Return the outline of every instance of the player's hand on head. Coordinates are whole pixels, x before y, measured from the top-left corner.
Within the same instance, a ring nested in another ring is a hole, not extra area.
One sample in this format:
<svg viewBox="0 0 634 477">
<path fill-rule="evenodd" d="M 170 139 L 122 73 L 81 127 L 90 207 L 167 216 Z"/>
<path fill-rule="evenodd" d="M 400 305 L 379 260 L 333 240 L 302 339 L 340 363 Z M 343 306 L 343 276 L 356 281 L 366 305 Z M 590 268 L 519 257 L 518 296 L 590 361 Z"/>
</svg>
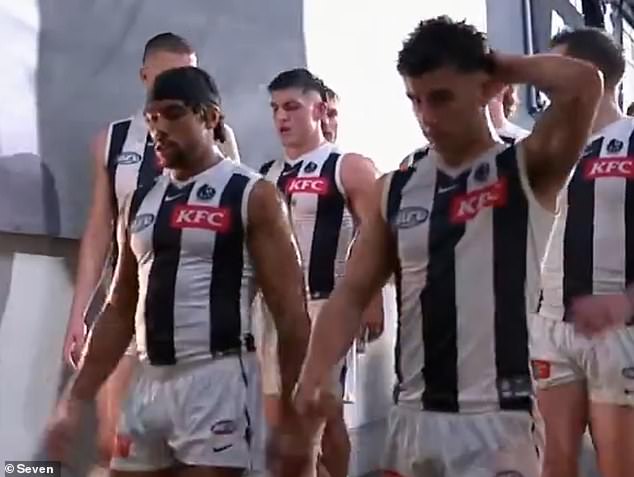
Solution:
<svg viewBox="0 0 634 477">
<path fill-rule="evenodd" d="M 632 304 L 625 294 L 615 294 L 611 295 L 600 295 L 586 296 L 575 299 L 572 304 L 572 316 L 576 330 L 580 333 L 586 336 L 591 336 L 596 335 L 617 327 L 624 326 L 627 321 L 632 315 L 634 311 Z"/>
</svg>

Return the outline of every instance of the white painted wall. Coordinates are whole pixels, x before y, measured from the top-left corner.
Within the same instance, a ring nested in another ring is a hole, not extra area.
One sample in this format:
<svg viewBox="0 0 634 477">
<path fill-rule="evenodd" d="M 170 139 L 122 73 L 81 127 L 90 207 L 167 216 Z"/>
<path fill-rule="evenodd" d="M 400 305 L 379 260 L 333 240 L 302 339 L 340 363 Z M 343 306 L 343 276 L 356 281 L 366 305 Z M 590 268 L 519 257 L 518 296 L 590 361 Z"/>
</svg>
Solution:
<svg viewBox="0 0 634 477">
<path fill-rule="evenodd" d="M 72 282 L 69 266 L 74 251 L 73 243 L 51 243 L 52 239 L 2 234 L 0 238 L 0 286 L 4 287 L 2 295 L 9 294 L 4 309 L 0 309 L 0 410 L 0 460 L 28 460 L 37 452 L 40 438 L 56 396 L 60 382 L 62 366 L 61 352 L 72 292 Z"/>
</svg>

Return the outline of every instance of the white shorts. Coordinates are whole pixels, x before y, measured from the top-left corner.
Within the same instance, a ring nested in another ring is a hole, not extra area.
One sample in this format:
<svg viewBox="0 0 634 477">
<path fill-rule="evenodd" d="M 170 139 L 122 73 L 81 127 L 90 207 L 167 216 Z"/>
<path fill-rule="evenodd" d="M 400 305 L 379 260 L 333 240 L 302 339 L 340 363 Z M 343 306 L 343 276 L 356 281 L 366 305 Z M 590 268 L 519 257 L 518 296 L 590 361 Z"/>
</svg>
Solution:
<svg viewBox="0 0 634 477">
<path fill-rule="evenodd" d="M 195 466 L 239 468 L 260 472 L 264 470 L 264 428 L 259 367 L 255 354 L 228 356 L 198 363 L 161 367 L 155 367 L 143 363 L 139 368 L 136 380 L 131 387 L 129 397 L 123 408 L 117 431 L 114 456 L 111 462 L 111 469 L 139 472 L 157 470 L 183 464 Z"/>
<path fill-rule="evenodd" d="M 259 356 L 261 360 L 262 372 L 263 393 L 266 395 L 279 395 L 281 391 L 281 382 L 277 344 L 277 335 L 273 319 L 262 298 L 255 299 L 255 305 L 259 308 L 253 311 L 260 323 L 261 330 L 259 338 Z M 332 373 L 332 387 L 333 393 L 337 396 L 343 396 L 343 381 L 345 376 L 344 371 L 345 359 L 342 359 L 337 365 Z M 308 302 L 308 310 L 310 318 L 313 324 L 326 300 L 312 300 Z"/>
<path fill-rule="evenodd" d="M 585 381 L 591 401 L 620 405 L 634 406 L 634 327 L 621 328 L 609 331 L 604 335 L 589 339 L 575 332 L 573 324 L 538 316 L 532 316 L 529 328 L 530 334 L 530 351 L 534 378 L 539 389 L 544 389 L 577 381 Z"/>
<path fill-rule="evenodd" d="M 486 477 L 507 476 L 540 477 L 541 471 L 537 447 L 540 440 L 536 433 L 535 423 L 529 413 L 516 411 L 505 411 L 476 414 L 456 414 L 421 411 L 397 405 L 390 411 L 384 463 L 386 475 L 406 477 Z"/>
</svg>

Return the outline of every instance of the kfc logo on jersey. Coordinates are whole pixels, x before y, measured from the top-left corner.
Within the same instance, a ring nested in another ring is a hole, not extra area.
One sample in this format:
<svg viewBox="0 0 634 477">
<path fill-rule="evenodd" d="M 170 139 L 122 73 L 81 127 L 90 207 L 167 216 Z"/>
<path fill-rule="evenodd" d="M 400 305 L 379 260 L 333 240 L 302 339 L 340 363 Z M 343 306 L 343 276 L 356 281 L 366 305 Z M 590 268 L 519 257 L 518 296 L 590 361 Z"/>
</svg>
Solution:
<svg viewBox="0 0 634 477">
<path fill-rule="evenodd" d="M 454 198 L 451 205 L 450 214 L 452 222 L 457 223 L 463 223 L 474 218 L 481 210 L 491 207 L 499 207 L 505 205 L 507 201 L 507 185 L 505 179 L 501 179 L 497 182 L 485 187 Z"/>
<path fill-rule="evenodd" d="M 287 194 L 300 193 L 307 193 L 321 195 L 326 195 L 329 191 L 329 181 L 323 177 L 307 178 L 300 177 L 298 178 L 293 178 L 288 182 L 286 190 Z"/>
<path fill-rule="evenodd" d="M 584 177 L 589 180 L 606 177 L 634 178 L 634 157 L 612 157 L 610 158 L 601 158 L 591 159 L 584 162 Z"/>
<path fill-rule="evenodd" d="M 171 226 L 174 228 L 187 229 L 189 228 L 210 230 L 221 233 L 225 233 L 230 229 L 231 223 L 231 217 L 230 210 L 225 208 L 203 206 L 185 205 L 174 207 L 171 218 Z"/>
</svg>

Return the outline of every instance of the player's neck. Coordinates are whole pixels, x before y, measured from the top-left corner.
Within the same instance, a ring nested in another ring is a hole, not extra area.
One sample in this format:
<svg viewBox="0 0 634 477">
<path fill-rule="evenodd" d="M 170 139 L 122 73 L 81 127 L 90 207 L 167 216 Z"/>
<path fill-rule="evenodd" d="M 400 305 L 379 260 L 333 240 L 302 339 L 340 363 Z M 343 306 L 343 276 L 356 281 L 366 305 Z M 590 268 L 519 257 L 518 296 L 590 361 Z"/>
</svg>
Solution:
<svg viewBox="0 0 634 477">
<path fill-rule="evenodd" d="M 606 93 L 601 99 L 593 125 L 592 134 L 596 133 L 618 120 L 624 117 L 624 115 L 618 105 L 614 94 L 610 94 Z"/>
<path fill-rule="evenodd" d="M 465 142 L 463 146 L 459 148 L 453 147 L 445 149 L 436 147 L 444 163 L 451 168 L 459 168 L 469 163 L 494 146 L 496 142 L 487 124 L 484 129 L 470 140 Z"/>
<path fill-rule="evenodd" d="M 287 158 L 293 161 L 297 159 L 303 155 L 312 151 L 316 149 L 326 141 L 321 135 L 316 135 L 301 145 L 292 147 L 288 146 L 284 148 Z"/>
<path fill-rule="evenodd" d="M 204 147 L 195 157 L 194 156 L 186 167 L 181 167 L 172 171 L 173 177 L 178 181 L 186 181 L 195 176 L 219 163 L 222 159 L 222 157 L 216 154 L 213 148 Z"/>
</svg>

